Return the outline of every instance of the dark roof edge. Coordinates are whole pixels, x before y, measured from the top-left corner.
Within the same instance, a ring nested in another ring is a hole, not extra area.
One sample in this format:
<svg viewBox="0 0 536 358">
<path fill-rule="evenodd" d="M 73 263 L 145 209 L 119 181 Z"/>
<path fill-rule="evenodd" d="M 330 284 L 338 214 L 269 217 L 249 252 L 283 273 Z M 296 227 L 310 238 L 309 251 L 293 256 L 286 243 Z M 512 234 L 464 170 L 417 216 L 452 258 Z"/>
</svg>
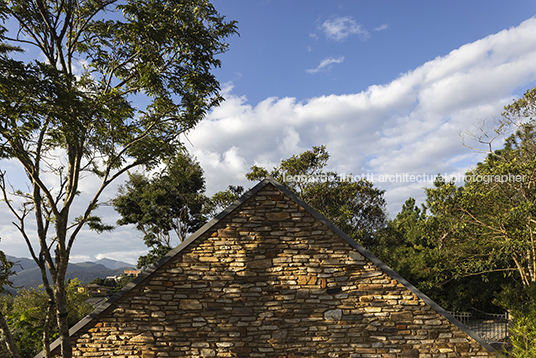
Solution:
<svg viewBox="0 0 536 358">
<path fill-rule="evenodd" d="M 69 330 L 69 336 L 73 335 L 86 326 L 98 315 L 106 310 L 114 303 L 135 287 L 141 282 L 150 276 L 173 257 L 179 253 L 199 237 L 209 230 L 243 203 L 272 181 L 265 180 L 260 182 L 244 194 L 237 200 L 219 214 L 204 225 L 180 244 L 169 252 L 151 267 L 145 270 L 137 277 L 110 298 L 98 306 Z M 50 351 L 56 349 L 61 343 L 59 338 L 50 344 Z M 45 358 L 44 351 L 42 351 L 33 358 Z"/>
<path fill-rule="evenodd" d="M 349 236 L 300 198 L 287 187 L 272 178 L 268 178 L 264 180 L 269 182 L 295 201 L 317 219 L 324 223 L 330 229 L 347 242 L 364 256 L 378 266 L 385 272 L 425 302 L 437 312 L 442 315 L 490 352 L 496 352 L 496 350 L 473 331 L 467 327 L 436 303 L 388 266 Z"/>
</svg>

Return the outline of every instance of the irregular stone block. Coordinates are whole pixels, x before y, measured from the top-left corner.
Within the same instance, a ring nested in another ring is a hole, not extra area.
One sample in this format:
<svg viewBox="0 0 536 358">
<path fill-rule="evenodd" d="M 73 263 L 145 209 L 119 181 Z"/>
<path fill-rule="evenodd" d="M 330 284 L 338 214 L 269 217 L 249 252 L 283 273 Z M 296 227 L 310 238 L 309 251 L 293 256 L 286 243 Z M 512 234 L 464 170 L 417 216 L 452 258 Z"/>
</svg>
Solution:
<svg viewBox="0 0 536 358">
<path fill-rule="evenodd" d="M 215 357 L 216 355 L 216 354 L 215 350 L 211 349 L 204 348 L 200 350 L 201 355 L 204 357 Z"/>
<path fill-rule="evenodd" d="M 269 221 L 278 221 L 285 220 L 289 218 L 290 218 L 290 214 L 285 212 L 277 212 L 275 213 L 267 213 L 266 215 L 266 219 Z"/>
<path fill-rule="evenodd" d="M 218 237 L 225 238 L 238 236 L 236 231 L 231 229 L 221 229 L 219 230 L 218 231 Z"/>
<path fill-rule="evenodd" d="M 179 309 L 186 310 L 191 310 L 200 309 L 202 308 L 202 304 L 196 299 L 181 299 L 179 305 Z"/>
<path fill-rule="evenodd" d="M 396 322 L 409 321 L 407 322 L 412 321 L 413 318 L 413 314 L 410 312 L 392 312 L 390 316 L 391 316 L 392 321 Z"/>
<path fill-rule="evenodd" d="M 151 343 L 155 341 L 155 340 L 153 336 L 150 332 L 144 332 L 130 339 L 129 342 L 134 343 Z"/>
<path fill-rule="evenodd" d="M 364 256 L 362 256 L 359 252 L 355 251 L 350 251 L 348 254 L 350 259 L 356 261 L 360 261 L 364 260 Z"/>
<path fill-rule="evenodd" d="M 366 272 L 361 275 L 361 278 L 367 278 L 379 276 L 383 275 L 383 272 L 381 271 L 374 271 L 372 272 Z"/>
<path fill-rule="evenodd" d="M 272 266 L 272 259 L 260 259 L 258 260 L 254 260 L 247 262 L 247 268 L 250 269 L 266 269 Z"/>
<path fill-rule="evenodd" d="M 251 316 L 253 313 L 251 309 L 246 307 L 237 307 L 232 310 L 232 316 L 237 316 L 242 317 Z"/>
<path fill-rule="evenodd" d="M 324 318 L 327 320 L 333 320 L 340 321 L 342 317 L 342 310 L 338 309 L 334 309 L 336 310 L 329 310 L 325 312 L 324 313 Z"/>
<path fill-rule="evenodd" d="M 279 330 L 272 333 L 272 338 L 276 340 L 281 340 L 287 338 L 288 334 L 288 331 L 286 330 Z"/>
<path fill-rule="evenodd" d="M 299 285 L 315 285 L 317 280 L 316 276 L 307 276 L 303 275 L 305 276 L 299 276 L 297 281 Z"/>
</svg>

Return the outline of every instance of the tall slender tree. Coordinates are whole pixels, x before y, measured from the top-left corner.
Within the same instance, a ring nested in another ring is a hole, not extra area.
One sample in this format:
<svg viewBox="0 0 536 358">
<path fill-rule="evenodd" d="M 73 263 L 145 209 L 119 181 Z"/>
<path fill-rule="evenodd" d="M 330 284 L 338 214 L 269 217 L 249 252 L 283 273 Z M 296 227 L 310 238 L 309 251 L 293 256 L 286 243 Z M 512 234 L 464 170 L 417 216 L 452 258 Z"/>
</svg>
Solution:
<svg viewBox="0 0 536 358">
<path fill-rule="evenodd" d="M 193 128 L 211 107 L 220 103 L 219 85 L 212 71 L 221 64 L 217 55 L 227 50 L 226 38 L 236 32 L 236 23 L 226 21 L 207 0 L 16 0 L 0 2 L 0 16 L 10 28 L 0 27 L 0 158 L 18 161 L 26 173 L 29 191 L 12 190 L 23 205 L 19 207 L 8 184 L 6 172 L 0 172 L 0 190 L 31 255 L 40 267 L 45 287 L 51 298 L 49 312 L 54 310 L 59 329 L 62 357 L 72 357 L 66 307 L 65 276 L 70 254 L 77 236 L 86 224 L 97 230 L 107 229 L 95 215 L 103 191 L 115 180 L 128 170 L 137 166 L 153 167 L 163 158 L 172 157 L 180 146 L 180 136 Z M 91 177 L 100 183 L 79 216 L 73 219 L 72 209 L 80 197 L 80 182 L 83 177 Z M 34 53 L 25 57 L 18 54 L 19 46 L 30 47 Z M 30 215 L 35 219 L 35 225 L 27 225 Z M 49 355 L 48 342 L 44 342 L 45 354 Z M 51 275 L 51 282 L 46 276 L 47 269 Z M 34 58 L 27 61 L 20 58 Z"/>
</svg>

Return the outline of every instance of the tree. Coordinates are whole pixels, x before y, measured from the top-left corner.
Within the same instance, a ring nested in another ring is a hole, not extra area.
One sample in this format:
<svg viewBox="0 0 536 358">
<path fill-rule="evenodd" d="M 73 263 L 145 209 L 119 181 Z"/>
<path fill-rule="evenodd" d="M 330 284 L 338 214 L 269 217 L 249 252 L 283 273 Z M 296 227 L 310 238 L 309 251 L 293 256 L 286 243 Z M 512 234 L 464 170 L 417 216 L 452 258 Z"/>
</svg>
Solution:
<svg viewBox="0 0 536 358">
<path fill-rule="evenodd" d="M 536 245 L 535 241 L 536 219 L 536 159 L 534 127 L 528 124 L 508 138 L 504 148 L 489 155 L 483 163 L 479 163 L 476 168 L 466 173 L 466 181 L 463 187 L 458 188 L 451 182 L 427 190 L 428 197 L 432 199 L 430 204 L 434 214 L 448 218 L 452 222 L 446 239 L 451 250 L 450 260 L 456 264 L 457 274 L 461 276 L 494 272 L 514 273 L 524 286 L 529 286 L 536 282 Z"/>
<path fill-rule="evenodd" d="M 109 229 L 94 215 L 103 191 L 125 172 L 138 166 L 155 167 L 161 159 L 173 156 L 180 145 L 180 136 L 194 127 L 210 108 L 220 103 L 219 85 L 211 71 L 220 65 L 217 55 L 227 50 L 226 37 L 236 33 L 235 23 L 225 21 L 207 0 L 160 1 L 117 0 L 62 1 L 16 0 L 0 3 L 0 16 L 15 27 L 11 33 L 3 26 L 0 31 L 0 158 L 19 161 L 28 178 L 28 193 L 16 187 L 11 194 L 5 172 L 0 173 L 0 187 L 6 203 L 15 218 L 15 225 L 28 245 L 30 253 L 41 269 L 45 289 L 51 298 L 48 313 L 54 309 L 59 328 L 62 357 L 71 358 L 72 351 L 69 341 L 66 294 L 64 280 L 71 250 L 78 234 L 86 226 L 98 230 Z M 84 176 L 99 180 L 100 185 L 79 216 L 72 220 L 74 204 L 79 196 L 79 182 Z M 33 48 L 39 54 L 30 56 L 38 60 L 22 61 L 16 59 L 19 44 Z M 30 214 L 34 216 L 38 246 L 34 248 L 28 222 Z M 50 176 L 55 176 L 55 183 L 50 185 Z M 46 278 L 47 269 L 51 275 L 51 282 Z M 23 202 L 20 208 L 15 199 Z M 45 355 L 50 355 L 45 344 Z"/>
<path fill-rule="evenodd" d="M 151 248 L 148 254 L 140 257 L 138 261 L 138 268 L 146 268 L 157 261 L 172 249 L 173 236 L 181 242 L 186 238 L 188 233 L 194 232 L 206 222 L 203 209 L 206 198 L 203 194 L 205 190 L 205 180 L 202 168 L 193 158 L 184 153 L 180 153 L 168 161 L 165 168 L 151 178 L 139 173 L 129 174 L 129 179 L 124 186 L 120 186 L 118 195 L 112 200 L 112 204 L 121 217 L 117 222 L 120 225 L 134 224 L 144 235 L 143 239 L 146 245 Z"/>
<path fill-rule="evenodd" d="M 437 262 L 435 259 L 434 250 L 438 244 L 431 220 L 427 215 L 427 208 L 423 204 L 420 209 L 417 205 L 414 198 L 409 198 L 403 205 L 401 210 L 394 219 L 389 220 L 386 227 L 379 236 L 379 240 L 378 245 L 373 248 L 373 253 L 403 277 L 409 281 L 419 286 L 420 289 L 427 288 L 435 285 L 434 274 L 434 267 Z"/>
<path fill-rule="evenodd" d="M 16 346 L 15 341 L 7 323 L 5 317 L 2 307 L 0 307 L 0 334 L 5 342 L 6 348 L 12 358 L 18 358 L 20 357 L 17 345 Z M 6 295 L 8 292 L 5 288 L 5 286 L 10 286 L 11 282 L 9 281 L 9 277 L 16 273 L 12 271 L 13 263 L 7 259 L 4 252 L 0 250 L 0 294 Z"/>
<path fill-rule="evenodd" d="M 429 208 L 433 203 L 432 198 L 428 198 L 425 203 L 418 207 L 414 198 L 409 198 L 403 205 L 401 210 L 396 217 L 390 220 L 385 228 L 378 237 L 378 244 L 372 249 L 373 253 L 396 272 L 413 284 L 441 306 L 449 311 L 464 311 L 468 309 L 475 309 L 487 312 L 503 312 L 502 307 L 494 303 L 494 296 L 503 290 L 504 281 L 501 273 L 485 273 L 463 277 L 456 274 L 458 262 L 452 260 L 451 256 L 453 248 L 449 247 L 448 235 L 452 235 L 452 218 L 448 218 L 439 214 L 434 215 L 430 213 Z M 440 186 L 445 184 L 444 180 L 438 178 L 436 185 Z"/>
<path fill-rule="evenodd" d="M 527 91 L 521 98 L 506 106 L 504 112 L 491 129 L 477 128 L 480 135 L 470 134 L 473 139 L 486 146 L 482 151 L 488 154 L 486 160 L 466 175 L 466 183 L 449 206 L 442 209 L 456 212 L 463 222 L 478 229 L 477 236 L 481 243 L 488 246 L 494 254 L 480 260 L 491 269 L 497 269 L 490 265 L 492 260 L 497 266 L 504 265 L 504 270 L 516 272 L 524 287 L 536 283 L 536 244 L 534 240 L 535 217 L 536 149 L 536 87 Z M 503 149 L 493 150 L 494 140 L 508 134 Z"/>
<path fill-rule="evenodd" d="M 346 177 L 342 177 L 334 172 L 323 172 L 330 157 L 325 146 L 315 146 L 310 150 L 281 161 L 280 166 L 276 167 L 269 173 L 265 168 L 253 166 L 251 172 L 246 174 L 248 180 L 261 180 L 268 176 L 272 176 L 295 192 L 300 198 L 317 210 L 351 237 L 369 249 L 375 245 L 378 232 L 383 228 L 386 222 L 384 192 L 374 187 L 372 183 L 363 178 L 356 181 L 350 180 Z"/>
<path fill-rule="evenodd" d="M 536 110 L 536 89 L 531 89 L 522 98 L 507 106 L 501 119 L 497 120 L 493 135 L 484 134 L 475 138 L 485 144 L 488 155 L 484 161 L 466 173 L 464 186 L 458 187 L 454 181 L 447 181 L 439 176 L 433 187 L 426 189 L 426 215 L 405 214 L 397 218 L 397 222 L 389 225 L 396 228 L 394 239 L 402 244 L 413 259 L 409 260 L 411 270 L 419 273 L 419 268 L 411 265 L 421 262 L 419 258 L 429 257 L 429 261 L 423 261 L 428 270 L 433 270 L 437 286 L 451 288 L 450 293 L 463 288 L 465 282 L 477 285 L 474 277 L 490 281 L 479 292 L 497 293 L 500 297 L 509 294 L 518 296 L 517 292 L 523 287 L 534 286 L 536 281 L 536 245 L 534 236 L 536 220 L 536 128 L 534 123 Z M 492 142 L 501 135 L 505 135 L 507 129 L 514 131 L 506 138 L 503 149 L 493 150 Z M 417 237 L 409 230 L 408 223 L 419 229 Z M 387 253 L 392 257 L 397 255 L 398 248 Z M 416 276 L 420 285 L 428 279 Z M 511 277 L 504 286 L 504 275 Z M 466 294 L 470 294 L 470 290 L 465 289 Z"/>
<path fill-rule="evenodd" d="M 226 190 L 217 192 L 210 197 L 205 206 L 204 213 L 209 217 L 214 217 L 229 206 L 234 202 L 240 198 L 244 192 L 244 187 L 240 186 L 229 185 Z"/>
</svg>

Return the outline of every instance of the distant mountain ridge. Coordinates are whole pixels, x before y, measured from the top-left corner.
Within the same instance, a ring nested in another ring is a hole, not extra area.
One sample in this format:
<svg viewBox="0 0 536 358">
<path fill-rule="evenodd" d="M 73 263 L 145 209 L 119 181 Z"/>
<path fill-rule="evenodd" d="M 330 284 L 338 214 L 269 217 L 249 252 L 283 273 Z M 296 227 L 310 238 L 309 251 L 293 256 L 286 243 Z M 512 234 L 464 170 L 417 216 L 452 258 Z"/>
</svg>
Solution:
<svg viewBox="0 0 536 358">
<path fill-rule="evenodd" d="M 108 276 L 113 276 L 122 274 L 127 269 L 132 269 L 136 266 L 125 262 L 105 258 L 94 262 L 70 263 L 67 270 L 66 276 L 66 280 L 77 278 L 83 283 L 88 283 L 96 278 L 104 278 Z M 34 288 L 42 285 L 41 273 L 37 265 L 33 260 L 26 258 L 19 258 L 6 255 L 7 259 L 15 263 L 14 270 L 17 274 L 10 278 L 13 283 L 13 287 L 18 288 Z"/>
<path fill-rule="evenodd" d="M 122 261 L 118 261 L 111 259 L 106 258 L 102 258 L 102 259 L 96 261 L 93 263 L 100 264 L 101 264 L 110 269 L 116 269 L 126 267 L 136 267 L 136 265 L 134 264 L 127 263 Z"/>
</svg>

